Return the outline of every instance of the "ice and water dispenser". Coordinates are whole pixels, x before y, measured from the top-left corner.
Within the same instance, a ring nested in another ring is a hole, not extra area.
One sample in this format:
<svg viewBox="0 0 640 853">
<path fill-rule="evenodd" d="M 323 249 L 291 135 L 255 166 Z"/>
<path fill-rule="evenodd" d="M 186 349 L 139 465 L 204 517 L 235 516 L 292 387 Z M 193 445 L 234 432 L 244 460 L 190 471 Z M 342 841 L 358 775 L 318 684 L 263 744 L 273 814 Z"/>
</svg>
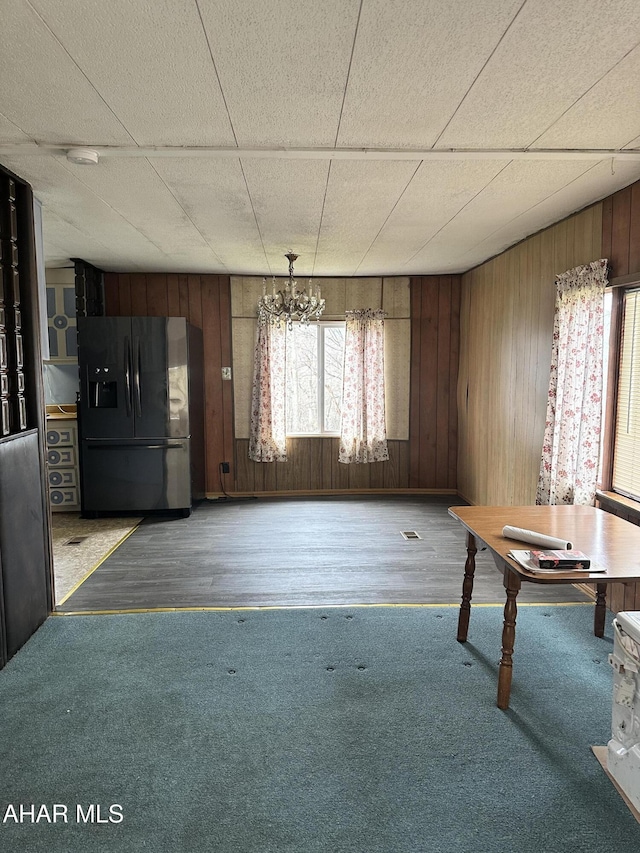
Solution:
<svg viewBox="0 0 640 853">
<path fill-rule="evenodd" d="M 115 365 L 111 366 L 103 366 L 89 367 L 88 372 L 88 404 L 90 408 L 117 408 L 118 404 L 117 383 L 116 377 L 117 373 L 117 369 Z"/>
</svg>

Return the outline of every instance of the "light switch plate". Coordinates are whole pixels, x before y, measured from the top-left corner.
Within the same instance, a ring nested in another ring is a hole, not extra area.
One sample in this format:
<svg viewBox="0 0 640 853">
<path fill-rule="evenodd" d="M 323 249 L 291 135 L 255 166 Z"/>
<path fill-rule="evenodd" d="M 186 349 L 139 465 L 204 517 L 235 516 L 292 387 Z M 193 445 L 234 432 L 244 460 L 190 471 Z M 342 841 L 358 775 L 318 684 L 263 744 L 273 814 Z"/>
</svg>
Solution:
<svg viewBox="0 0 640 853">
<path fill-rule="evenodd" d="M 231 367 L 222 367 L 222 379 L 225 380 L 231 380 Z"/>
</svg>

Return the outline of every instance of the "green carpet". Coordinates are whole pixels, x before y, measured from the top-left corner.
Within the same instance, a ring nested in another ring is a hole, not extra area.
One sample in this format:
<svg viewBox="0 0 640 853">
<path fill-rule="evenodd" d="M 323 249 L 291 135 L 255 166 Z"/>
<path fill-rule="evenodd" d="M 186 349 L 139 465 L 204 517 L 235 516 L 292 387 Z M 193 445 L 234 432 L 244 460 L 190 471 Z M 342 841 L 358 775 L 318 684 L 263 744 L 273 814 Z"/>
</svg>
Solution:
<svg viewBox="0 0 640 853">
<path fill-rule="evenodd" d="M 457 608 L 393 608 L 177 613 L 51 618 L 0 674 L 0 849 L 6 853 L 172 852 L 290 853 L 576 853 L 638 853 L 640 829 L 589 748 L 609 739 L 612 673 L 606 661 L 613 642 L 592 637 L 592 607 L 523 607 L 519 610 L 511 710 L 503 713 L 494 706 L 502 615 L 500 607 L 477 608 L 472 614 L 469 644 L 455 642 Z M 15 823 L 6 813 L 22 804 L 67 806 L 68 823 Z M 90 803 L 100 805 L 103 824 L 76 822 L 78 803 L 87 815 Z M 122 805 L 123 822 L 108 823 L 109 805 Z"/>
</svg>

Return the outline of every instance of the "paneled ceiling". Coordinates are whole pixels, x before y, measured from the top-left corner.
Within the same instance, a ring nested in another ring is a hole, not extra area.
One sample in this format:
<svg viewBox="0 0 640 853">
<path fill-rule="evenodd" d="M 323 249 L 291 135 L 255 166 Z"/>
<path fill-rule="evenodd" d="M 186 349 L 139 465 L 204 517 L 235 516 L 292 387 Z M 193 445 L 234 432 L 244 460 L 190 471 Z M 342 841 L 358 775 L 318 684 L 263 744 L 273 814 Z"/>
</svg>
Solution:
<svg viewBox="0 0 640 853">
<path fill-rule="evenodd" d="M 59 267 L 78 256 L 106 270 L 286 274 L 285 251 L 299 253 L 296 273 L 332 276 L 444 273 L 469 269 L 533 232 L 640 178 L 640 2 L 634 0 L 127 0 L 1 0 L 0 17 L 0 162 L 30 182 L 42 203 L 46 264 Z M 74 145 L 95 148 L 101 156 L 97 166 L 73 165 L 65 154 Z"/>
</svg>

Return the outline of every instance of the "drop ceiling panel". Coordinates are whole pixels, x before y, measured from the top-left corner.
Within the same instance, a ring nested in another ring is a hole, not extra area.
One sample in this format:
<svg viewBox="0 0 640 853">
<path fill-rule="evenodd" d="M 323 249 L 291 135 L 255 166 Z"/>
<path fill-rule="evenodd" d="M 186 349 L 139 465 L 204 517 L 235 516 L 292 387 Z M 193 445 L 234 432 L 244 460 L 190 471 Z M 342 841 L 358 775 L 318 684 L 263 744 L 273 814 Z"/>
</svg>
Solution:
<svg viewBox="0 0 640 853">
<path fill-rule="evenodd" d="M 367 147 L 488 146 L 599 147 L 640 146 L 640 4 L 635 0 L 487 0 L 456 5 L 447 0 L 365 0 L 282 0 L 260 4 L 252 0 L 84 0 L 4 0 L 0 50 L 0 144 L 66 143 L 235 145 L 252 146 L 363 146 Z M 204 158 L 102 159 L 98 167 L 75 167 L 62 156 L 0 154 L 0 161 L 32 184 L 43 202 L 47 261 L 81 256 L 106 269 L 229 272 L 247 275 L 286 274 L 286 250 L 301 255 L 295 273 L 333 276 L 431 273 L 465 270 L 532 232 L 640 177 L 640 164 L 607 163 L 518 161 L 501 173 L 506 161 L 425 161 L 416 172 L 412 161 L 251 160 Z"/>
<path fill-rule="evenodd" d="M 74 226 L 79 232 L 98 236 L 99 243 L 111 248 L 116 248 L 121 259 L 135 261 L 138 252 L 147 260 L 155 258 L 166 265 L 169 261 L 166 253 L 140 230 L 87 186 L 74 178 L 70 173 L 65 161 L 51 156 L 42 155 L 27 157 L 5 158 L 5 164 L 19 175 L 24 175 L 28 164 L 34 193 L 42 203 L 45 212 L 50 205 L 58 216 Z M 81 257 L 95 264 L 94 257 L 87 257 L 85 252 Z"/>
<path fill-rule="evenodd" d="M 2 4 L 2 30 L 0 36 L 0 77 L 4 82 L 0 96 L 0 112 L 12 123 L 33 139 L 54 143 L 63 142 L 86 142 L 99 140 L 105 144 L 131 144 L 132 139 L 72 59 L 30 5 L 19 0 L 5 0 Z"/>
<path fill-rule="evenodd" d="M 410 183 L 419 163 L 410 161 L 380 161 L 376 162 L 356 161 L 336 161 L 332 163 L 324 207 L 316 261 L 316 266 L 323 271 L 323 275 L 343 276 L 356 274 L 362 261 L 386 220 Z"/>
<path fill-rule="evenodd" d="M 88 168 L 71 164 L 61 157 L 22 158 L 26 166 L 20 170 L 31 167 L 34 190 L 47 208 L 51 205 L 52 191 L 58 200 L 63 195 L 69 222 L 82 222 L 81 231 L 92 223 L 100 206 L 111 215 L 111 228 L 115 227 L 120 219 L 124 230 L 137 246 L 136 251 L 144 251 L 145 262 L 152 268 L 167 271 L 225 271 L 224 265 L 203 235 L 182 208 L 170 190 L 151 164 L 145 160 L 105 159 L 98 168 Z M 79 256 L 98 265 L 98 261 L 86 251 Z M 124 251 L 124 246 L 113 240 L 119 251 Z M 32 170 L 34 165 L 39 169 L 40 175 Z M 45 243 L 47 237 L 45 220 Z"/>
<path fill-rule="evenodd" d="M 0 140 L 5 143 L 14 143 L 27 144 L 32 141 L 28 135 L 26 134 L 11 121 L 0 113 Z"/>
<path fill-rule="evenodd" d="M 127 0 L 82 0 L 80 15 L 78 4 L 62 0 L 30 0 L 105 102 L 139 145 L 234 145 L 233 135 L 196 4 L 191 0 L 156 0 L 152 3 Z M 85 141 L 97 144 L 103 141 L 100 137 L 88 135 Z"/>
<path fill-rule="evenodd" d="M 247 274 L 266 271 L 265 255 L 239 160 L 235 159 L 169 159 L 154 159 L 154 167 L 169 187 L 181 206 L 220 260 L 226 271 Z M 211 272 L 221 271 L 212 268 Z"/>
<path fill-rule="evenodd" d="M 640 48 L 636 48 L 621 61 L 541 136 L 535 142 L 535 147 L 548 148 L 624 148 L 640 134 Z"/>
<path fill-rule="evenodd" d="M 560 4 L 555 0 L 538 0 L 534 3 L 527 2 L 473 86 L 438 142 L 438 147 L 525 147 L 533 142 L 640 41 L 640 4 L 635 0 L 565 0 Z"/>
<path fill-rule="evenodd" d="M 360 274 L 374 274 L 381 269 L 391 274 L 401 272 L 408 261 L 440 230 L 480 193 L 508 165 L 509 161 L 455 161 L 423 162 L 382 228 L 359 267 Z"/>
<path fill-rule="evenodd" d="M 640 165 L 631 163 L 621 164 L 611 184 L 610 164 L 599 163 L 552 197 L 546 199 L 506 225 L 484 242 L 478 243 L 465 251 L 460 233 L 454 228 L 448 229 L 429 245 L 428 257 L 416 258 L 407 267 L 407 273 L 424 274 L 424 270 L 442 272 L 463 272 L 487 260 L 530 234 L 534 233 L 574 212 L 583 208 L 593 201 L 619 189 L 640 178 Z"/>
<path fill-rule="evenodd" d="M 408 0 L 402 3 L 390 3 L 386 0 L 368 0 L 363 5 L 348 83 L 338 142 L 340 146 L 431 147 L 437 138 L 520 7 L 522 0 L 488 0 L 482 3 L 453 3 L 449 0 Z"/>
<path fill-rule="evenodd" d="M 458 247 L 458 258 L 483 243 L 487 258 L 503 248 L 498 233 L 512 221 L 531 208 L 557 193 L 564 187 L 584 173 L 595 164 L 591 162 L 542 162 L 514 161 L 499 173 L 494 180 L 463 209 L 407 263 L 407 271 L 416 271 L 431 266 L 438 250 L 455 242 Z"/>
<path fill-rule="evenodd" d="M 295 272 L 299 275 L 312 275 L 329 168 L 329 162 L 321 160 L 256 160 L 246 159 L 242 164 L 255 215 L 265 247 L 270 273 L 278 276 L 288 274 L 288 262 L 284 256 L 290 250 L 301 257 L 295 263 Z"/>
<path fill-rule="evenodd" d="M 90 168 L 61 161 L 70 174 L 70 180 L 79 182 L 119 214 L 163 253 L 170 256 L 183 254 L 190 251 L 199 252 L 204 250 L 210 261 L 215 258 L 204 237 L 189 218 L 161 176 L 157 172 L 152 161 L 131 159 L 104 159 L 99 168 Z"/>
<path fill-rule="evenodd" d="M 482 261 L 500 251 L 568 215 L 587 206 L 592 202 L 624 187 L 635 180 L 640 179 L 640 163 L 620 163 L 615 166 L 615 176 L 611 175 L 610 162 L 599 162 L 556 194 L 542 201 L 511 221 L 503 228 L 492 234 L 488 240 L 473 247 L 469 253 L 460 255 L 460 261 L 465 269 Z"/>
<path fill-rule="evenodd" d="M 143 268 L 137 258 L 129 260 L 130 266 L 122 268 L 121 263 L 126 260 L 118 248 L 108 246 L 105 242 L 101 242 L 94 233 L 89 233 L 78 225 L 70 223 L 48 207 L 43 206 L 43 237 L 46 266 L 62 267 L 71 265 L 70 258 L 75 257 L 85 258 L 103 269 L 118 270 L 133 272 Z"/>
<path fill-rule="evenodd" d="M 281 0 L 277 3 L 257 3 L 253 0 L 199 0 L 200 7 L 233 126 L 239 146 L 333 146 L 335 142 L 359 8 L 360 0 Z"/>
</svg>

